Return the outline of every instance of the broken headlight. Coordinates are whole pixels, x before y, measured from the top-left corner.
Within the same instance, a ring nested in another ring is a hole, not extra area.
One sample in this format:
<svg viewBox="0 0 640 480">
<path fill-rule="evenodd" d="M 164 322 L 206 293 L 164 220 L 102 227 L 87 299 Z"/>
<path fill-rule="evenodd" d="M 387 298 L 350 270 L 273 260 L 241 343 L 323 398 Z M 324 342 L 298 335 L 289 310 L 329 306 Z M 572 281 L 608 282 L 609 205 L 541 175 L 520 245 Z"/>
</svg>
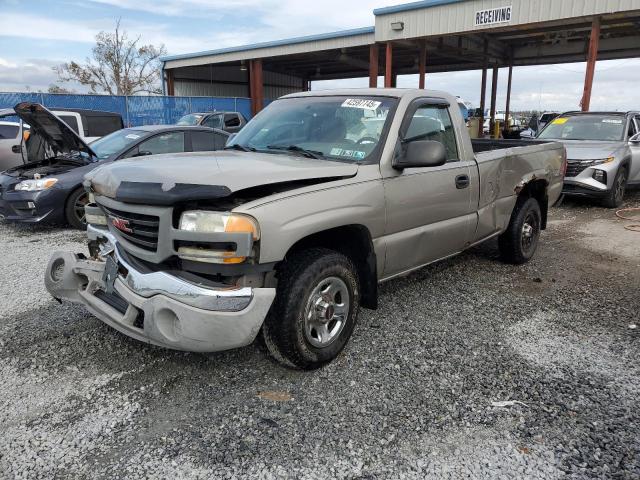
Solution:
<svg viewBox="0 0 640 480">
<path fill-rule="evenodd" d="M 200 210 L 182 212 L 179 224 L 179 230 L 202 233 L 250 233 L 254 241 L 260 239 L 260 233 L 257 221 L 250 216 L 225 212 L 216 212 Z M 233 250 L 223 250 L 202 245 L 203 246 L 182 246 L 178 248 L 178 253 L 181 259 L 203 262 L 232 264 L 245 262 L 246 257 L 237 255 Z"/>
</svg>

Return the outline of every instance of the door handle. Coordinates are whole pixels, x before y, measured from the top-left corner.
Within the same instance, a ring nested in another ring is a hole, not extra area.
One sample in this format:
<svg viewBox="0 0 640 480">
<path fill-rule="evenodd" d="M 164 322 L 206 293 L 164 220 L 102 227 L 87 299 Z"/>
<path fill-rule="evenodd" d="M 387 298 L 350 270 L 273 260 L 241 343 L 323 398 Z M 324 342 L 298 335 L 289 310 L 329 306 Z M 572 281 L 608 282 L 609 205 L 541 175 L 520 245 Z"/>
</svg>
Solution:
<svg viewBox="0 0 640 480">
<path fill-rule="evenodd" d="M 463 189 L 468 187 L 470 183 L 470 180 L 468 175 L 458 175 L 455 179 L 456 188 L 459 189 Z"/>
<path fill-rule="evenodd" d="M 12 152 L 18 154 L 16 153 L 21 153 L 21 146 L 19 145 L 13 145 L 11 148 Z"/>
</svg>

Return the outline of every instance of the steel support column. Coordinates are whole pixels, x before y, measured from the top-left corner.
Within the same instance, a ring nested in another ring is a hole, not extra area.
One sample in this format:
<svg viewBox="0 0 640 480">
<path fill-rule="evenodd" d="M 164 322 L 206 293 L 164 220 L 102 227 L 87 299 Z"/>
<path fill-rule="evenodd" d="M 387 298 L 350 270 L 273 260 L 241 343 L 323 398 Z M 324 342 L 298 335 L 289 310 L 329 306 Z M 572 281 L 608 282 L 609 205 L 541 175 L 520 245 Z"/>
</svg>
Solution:
<svg viewBox="0 0 640 480">
<path fill-rule="evenodd" d="M 393 48 L 391 42 L 386 42 L 385 65 L 385 79 L 384 84 L 385 88 L 392 88 L 393 84 Z"/>
<path fill-rule="evenodd" d="M 492 83 L 491 95 L 490 116 L 490 123 L 489 132 L 492 136 L 494 131 L 495 125 L 496 107 L 497 99 L 497 92 L 498 76 L 499 70 L 497 65 L 493 66 Z"/>
<path fill-rule="evenodd" d="M 593 83 L 598 53 L 600 32 L 600 18 L 597 17 L 593 19 L 590 37 L 586 71 L 583 94 L 581 102 L 582 111 L 589 111 Z"/>
<path fill-rule="evenodd" d="M 426 42 L 421 42 L 418 62 L 419 70 L 419 89 L 425 89 L 426 60 Z"/>
<path fill-rule="evenodd" d="M 168 69 L 167 71 L 166 69 L 166 92 L 168 96 L 174 96 L 175 94 L 174 76 L 173 71 L 172 69 Z"/>
<path fill-rule="evenodd" d="M 263 72 L 262 71 L 262 60 L 258 59 L 250 60 L 249 69 L 251 111 L 252 115 L 255 115 L 260 112 L 264 104 Z"/>
<path fill-rule="evenodd" d="M 369 58 L 369 88 L 377 88 L 378 84 L 379 55 L 379 45 L 375 44 L 370 45 Z"/>
<path fill-rule="evenodd" d="M 486 106 L 486 97 L 487 75 L 488 64 L 487 63 L 488 45 L 488 41 L 486 38 L 484 41 L 484 65 L 482 71 L 481 89 L 480 104 L 480 110 L 481 112 L 479 120 L 478 133 L 478 138 L 483 138 L 484 134 L 484 114 Z"/>
<path fill-rule="evenodd" d="M 507 129 L 508 131 L 509 125 L 509 121 L 511 102 L 512 79 L 513 69 L 513 62 L 511 59 L 509 66 L 508 75 L 507 92 L 506 96 L 505 119 L 505 124 L 503 129 Z"/>
</svg>

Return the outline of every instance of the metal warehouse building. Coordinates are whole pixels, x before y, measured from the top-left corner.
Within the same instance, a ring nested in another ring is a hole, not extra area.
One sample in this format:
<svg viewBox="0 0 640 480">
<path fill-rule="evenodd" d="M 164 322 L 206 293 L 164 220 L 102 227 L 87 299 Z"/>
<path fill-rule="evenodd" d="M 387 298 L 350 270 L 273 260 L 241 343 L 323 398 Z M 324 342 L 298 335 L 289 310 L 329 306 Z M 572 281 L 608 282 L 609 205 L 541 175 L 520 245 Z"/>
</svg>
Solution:
<svg viewBox="0 0 640 480">
<path fill-rule="evenodd" d="M 640 56 L 640 0 L 425 0 L 374 10 L 375 26 L 297 38 L 167 57 L 163 58 L 165 92 L 170 95 L 245 96 L 251 98 L 252 112 L 256 113 L 263 107 L 265 98 L 272 99 L 288 93 L 309 90 L 311 81 L 319 80 L 369 77 L 370 86 L 377 86 L 379 75 L 383 75 L 385 87 L 395 87 L 397 75 L 419 74 L 419 88 L 424 88 L 426 73 L 482 69 L 481 108 L 484 112 L 488 72 L 492 72 L 491 106 L 492 118 L 495 111 L 498 68 L 509 67 L 506 110 L 509 111 L 512 71 L 513 66 L 552 64 L 587 61 L 582 107 L 588 111 L 596 59 L 618 59 Z"/>
</svg>

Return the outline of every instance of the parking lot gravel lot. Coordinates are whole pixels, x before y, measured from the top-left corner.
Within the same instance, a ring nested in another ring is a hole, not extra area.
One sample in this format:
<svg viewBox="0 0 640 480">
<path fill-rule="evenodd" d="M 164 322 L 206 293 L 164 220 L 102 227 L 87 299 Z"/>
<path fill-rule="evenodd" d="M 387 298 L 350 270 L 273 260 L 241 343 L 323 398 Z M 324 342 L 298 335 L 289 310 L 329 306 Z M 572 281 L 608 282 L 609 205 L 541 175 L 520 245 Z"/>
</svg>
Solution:
<svg viewBox="0 0 640 480">
<path fill-rule="evenodd" d="M 46 294 L 42 280 L 44 264 L 54 249 L 85 251 L 83 233 L 55 228 L 27 228 L 0 223 L 0 477 L 7 478 L 303 478 L 545 478 L 640 478 L 640 331 L 632 326 L 640 322 L 640 234 L 623 229 L 628 222 L 616 219 L 613 212 L 582 201 L 568 201 L 554 211 L 534 261 L 518 268 L 498 262 L 495 242 L 382 286 L 379 311 L 363 310 L 351 342 L 338 360 L 317 372 L 290 371 L 273 362 L 259 343 L 240 350 L 208 355 L 170 351 L 142 344 L 113 331 L 78 306 L 57 303 Z M 640 192 L 630 195 L 626 206 L 640 206 Z"/>
</svg>

